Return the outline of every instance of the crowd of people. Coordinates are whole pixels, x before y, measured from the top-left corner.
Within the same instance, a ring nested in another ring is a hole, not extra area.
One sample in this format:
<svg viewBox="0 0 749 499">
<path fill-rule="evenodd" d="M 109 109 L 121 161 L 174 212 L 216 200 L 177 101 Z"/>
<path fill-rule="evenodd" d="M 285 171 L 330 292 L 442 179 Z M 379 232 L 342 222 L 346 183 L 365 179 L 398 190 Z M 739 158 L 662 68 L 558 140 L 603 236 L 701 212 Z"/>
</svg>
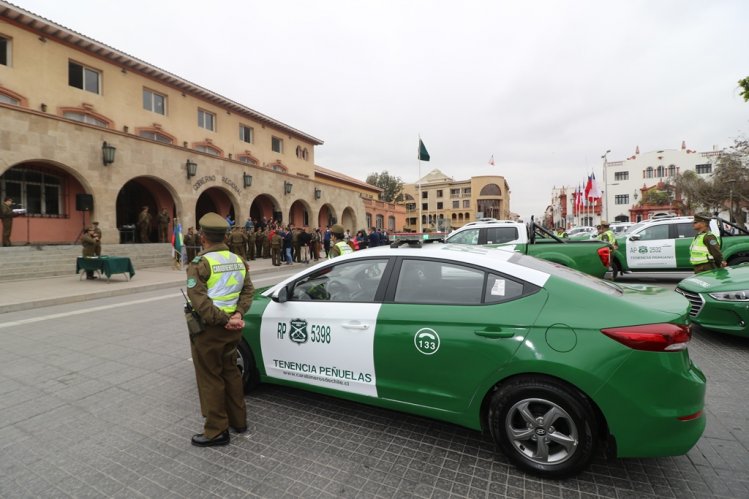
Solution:
<svg viewBox="0 0 749 499">
<path fill-rule="evenodd" d="M 374 227 L 368 231 L 360 230 L 352 236 L 351 232 L 337 224 L 331 226 L 311 228 L 307 226 L 298 227 L 291 223 L 287 224 L 265 218 L 258 220 L 248 218 L 243 226 L 236 224 L 227 215 L 226 220 L 231 228 L 227 236 L 227 245 L 232 253 L 239 255 L 247 260 L 272 259 L 272 264 L 276 266 L 295 263 L 309 263 L 330 257 L 332 249 L 337 242 L 346 242 L 353 251 L 390 243 L 386 232 Z M 186 253 L 186 261 L 191 262 L 201 249 L 200 242 L 193 227 L 189 227 L 183 241 Z M 336 233 L 336 229 L 340 229 L 340 233 Z"/>
</svg>

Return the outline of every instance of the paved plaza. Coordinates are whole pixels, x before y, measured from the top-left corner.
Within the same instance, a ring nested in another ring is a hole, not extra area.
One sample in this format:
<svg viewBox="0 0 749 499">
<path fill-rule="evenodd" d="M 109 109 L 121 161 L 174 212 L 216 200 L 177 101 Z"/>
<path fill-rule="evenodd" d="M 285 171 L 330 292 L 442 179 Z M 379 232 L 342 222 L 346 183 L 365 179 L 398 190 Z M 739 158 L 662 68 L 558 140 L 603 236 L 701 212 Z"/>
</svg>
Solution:
<svg viewBox="0 0 749 499">
<path fill-rule="evenodd" d="M 452 425 L 286 388 L 265 385 L 247 396 L 249 432 L 233 436 L 229 447 L 197 448 L 190 445 L 190 436 L 203 428 L 178 286 L 165 289 L 0 314 L 0 498 L 93 497 L 271 497 L 546 497 L 550 498 L 599 497 L 632 498 L 749 497 L 749 340 L 715 335 L 698 335 L 690 345 L 691 357 L 708 375 L 707 432 L 689 455 L 670 458 L 612 460 L 599 456 L 589 470 L 573 479 L 561 481 L 541 480 L 516 470 L 485 435 Z"/>
</svg>

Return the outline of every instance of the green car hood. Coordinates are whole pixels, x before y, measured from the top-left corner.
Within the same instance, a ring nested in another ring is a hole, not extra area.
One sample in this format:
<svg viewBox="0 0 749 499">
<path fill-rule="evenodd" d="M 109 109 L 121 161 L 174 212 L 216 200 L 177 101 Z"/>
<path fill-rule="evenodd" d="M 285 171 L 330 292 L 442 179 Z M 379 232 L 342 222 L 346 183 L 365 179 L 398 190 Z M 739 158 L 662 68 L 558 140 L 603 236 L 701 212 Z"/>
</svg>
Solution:
<svg viewBox="0 0 749 499">
<path fill-rule="evenodd" d="M 700 273 L 682 280 L 678 285 L 679 288 L 689 291 L 699 293 L 736 290 L 743 289 L 749 289 L 749 264 L 743 264 L 738 266 L 722 268 Z"/>
</svg>

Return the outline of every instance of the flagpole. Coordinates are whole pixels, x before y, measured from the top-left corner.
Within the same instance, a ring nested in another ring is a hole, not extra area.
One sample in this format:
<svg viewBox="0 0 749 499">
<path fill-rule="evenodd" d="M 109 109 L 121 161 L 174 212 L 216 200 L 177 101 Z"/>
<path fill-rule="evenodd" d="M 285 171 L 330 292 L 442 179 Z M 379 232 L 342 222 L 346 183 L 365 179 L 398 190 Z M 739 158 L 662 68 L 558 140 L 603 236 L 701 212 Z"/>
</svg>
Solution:
<svg viewBox="0 0 749 499">
<path fill-rule="evenodd" d="M 419 140 L 419 145 L 417 151 L 418 169 L 417 188 L 418 192 L 417 193 L 418 215 L 418 233 L 422 234 L 422 211 L 421 188 L 421 148 L 420 150 L 421 143 L 420 132 L 418 136 Z"/>
</svg>

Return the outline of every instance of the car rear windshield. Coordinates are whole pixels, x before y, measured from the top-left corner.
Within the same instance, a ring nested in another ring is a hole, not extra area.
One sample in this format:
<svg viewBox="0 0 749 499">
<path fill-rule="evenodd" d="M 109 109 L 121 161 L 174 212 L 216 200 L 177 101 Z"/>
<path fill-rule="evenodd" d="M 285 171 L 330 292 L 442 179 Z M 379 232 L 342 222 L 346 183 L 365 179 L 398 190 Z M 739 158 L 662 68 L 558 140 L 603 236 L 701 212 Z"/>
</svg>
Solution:
<svg viewBox="0 0 749 499">
<path fill-rule="evenodd" d="M 623 294 L 621 289 L 615 284 L 569 268 L 556 263 L 517 253 L 515 253 L 508 261 L 526 267 L 546 273 L 558 278 L 563 279 L 599 292 L 610 295 L 619 295 Z"/>
</svg>

